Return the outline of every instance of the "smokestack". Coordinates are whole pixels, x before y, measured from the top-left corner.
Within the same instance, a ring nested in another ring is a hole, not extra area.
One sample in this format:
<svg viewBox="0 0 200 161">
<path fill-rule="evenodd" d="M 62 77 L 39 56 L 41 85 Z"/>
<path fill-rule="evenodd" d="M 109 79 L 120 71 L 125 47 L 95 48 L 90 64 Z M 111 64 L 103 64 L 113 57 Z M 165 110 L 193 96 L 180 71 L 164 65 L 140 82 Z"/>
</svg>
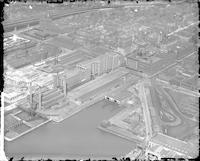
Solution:
<svg viewBox="0 0 200 161">
<path fill-rule="evenodd" d="M 39 105 L 39 109 L 41 109 L 42 103 L 42 97 L 41 88 L 39 86 L 39 100 L 38 101 Z"/>
<path fill-rule="evenodd" d="M 30 94 L 30 103 L 32 106 L 33 101 L 33 97 L 32 88 L 32 82 L 30 82 L 29 88 L 30 92 L 29 90 Z"/>
<path fill-rule="evenodd" d="M 56 75 L 56 84 L 57 88 L 60 86 L 58 72 Z"/>
<path fill-rule="evenodd" d="M 64 78 L 63 83 L 64 94 L 66 98 L 67 96 L 67 87 L 66 76 L 64 76 L 63 80 Z"/>
</svg>

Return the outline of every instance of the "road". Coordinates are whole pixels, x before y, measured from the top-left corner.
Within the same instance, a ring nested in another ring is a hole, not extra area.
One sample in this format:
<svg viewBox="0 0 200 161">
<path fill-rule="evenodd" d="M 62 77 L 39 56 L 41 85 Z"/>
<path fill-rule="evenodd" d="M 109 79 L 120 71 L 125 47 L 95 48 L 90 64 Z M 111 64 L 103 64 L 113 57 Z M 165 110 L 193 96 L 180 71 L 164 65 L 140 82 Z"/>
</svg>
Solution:
<svg viewBox="0 0 200 161">
<path fill-rule="evenodd" d="M 144 82 L 140 82 L 142 83 L 137 84 L 139 91 L 139 98 L 140 96 L 143 111 L 145 124 L 146 128 L 146 143 L 148 142 L 152 135 L 151 121 L 150 114 L 148 107 L 146 96 L 144 85 Z"/>
<path fill-rule="evenodd" d="M 200 97 L 200 93 L 199 93 L 197 89 L 197 91 L 193 91 L 186 89 L 182 87 L 174 86 L 167 84 L 165 84 L 161 83 L 162 86 L 166 88 L 168 88 L 175 91 L 186 94 L 187 95 L 189 95 L 195 97 Z"/>
<path fill-rule="evenodd" d="M 178 32 L 186 29 L 191 26 L 199 23 L 199 21 L 192 23 L 186 26 L 179 28 L 176 30 L 168 34 L 167 36 L 170 36 Z"/>
</svg>

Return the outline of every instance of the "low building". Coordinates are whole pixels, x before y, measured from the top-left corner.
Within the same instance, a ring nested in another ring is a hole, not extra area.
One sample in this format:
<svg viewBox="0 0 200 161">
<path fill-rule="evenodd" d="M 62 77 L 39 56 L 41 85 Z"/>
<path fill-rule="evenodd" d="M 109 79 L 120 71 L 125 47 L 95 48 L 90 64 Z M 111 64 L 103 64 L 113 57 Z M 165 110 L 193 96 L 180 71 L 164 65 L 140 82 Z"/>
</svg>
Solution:
<svg viewBox="0 0 200 161">
<path fill-rule="evenodd" d="M 23 34 L 36 39 L 41 40 L 45 40 L 51 37 L 56 36 L 56 34 L 48 32 L 49 31 L 43 31 L 42 29 L 34 28 L 32 29 L 31 29 L 27 31 L 23 32 Z"/>
<path fill-rule="evenodd" d="M 155 144 L 153 145 L 152 143 L 151 146 L 149 146 L 146 150 L 146 159 L 151 160 L 160 160 L 162 158 L 183 158 L 187 156 L 181 155 L 181 154 L 169 149 L 159 145 Z"/>
<path fill-rule="evenodd" d="M 127 67 L 133 70 L 136 70 L 144 73 L 150 76 L 158 72 L 168 66 L 174 63 L 175 63 L 175 57 L 174 53 L 169 53 L 165 55 L 161 54 L 158 54 L 146 57 L 139 56 L 136 54 L 131 54 L 127 55 Z"/>
<path fill-rule="evenodd" d="M 118 87 L 123 84 L 126 76 L 129 72 L 127 69 L 124 68 L 120 68 L 116 70 L 111 72 L 111 73 L 104 75 L 83 85 L 76 88 L 70 92 L 69 93 L 69 97 L 79 104 L 84 103 L 91 100 L 97 96 L 101 94 L 106 92 L 111 91 L 112 88 Z"/>
<path fill-rule="evenodd" d="M 139 158 L 141 156 L 142 152 L 142 150 L 138 148 L 136 149 L 135 149 L 129 152 L 125 157 L 126 158 L 130 158 L 131 160 L 135 160 Z"/>
<path fill-rule="evenodd" d="M 159 158 L 157 159 L 164 158 L 172 158 L 176 157 L 181 158 L 196 158 L 198 155 L 198 150 L 195 145 L 191 144 L 192 143 L 185 142 L 169 136 L 161 133 L 158 133 L 152 137 L 149 143 L 149 147 L 147 151 L 146 152 L 147 156 L 149 155 Z"/>
<path fill-rule="evenodd" d="M 48 41 L 48 43 L 53 45 L 57 47 L 67 49 L 72 51 L 81 47 L 78 43 L 73 42 L 73 41 L 70 37 L 58 36 Z"/>
<path fill-rule="evenodd" d="M 27 94 L 26 92 L 17 92 L 13 90 L 4 90 L 4 101 L 7 103 L 11 103 L 9 104 L 16 103 L 16 102 L 21 100 L 25 98 L 26 98 Z"/>
<path fill-rule="evenodd" d="M 5 46 L 4 49 L 5 54 L 7 55 L 11 53 L 16 51 L 17 50 L 27 50 L 36 46 L 37 44 L 37 42 L 28 40 L 23 38 L 21 38 L 15 42 L 12 42 L 12 44 L 3 45 Z"/>
</svg>

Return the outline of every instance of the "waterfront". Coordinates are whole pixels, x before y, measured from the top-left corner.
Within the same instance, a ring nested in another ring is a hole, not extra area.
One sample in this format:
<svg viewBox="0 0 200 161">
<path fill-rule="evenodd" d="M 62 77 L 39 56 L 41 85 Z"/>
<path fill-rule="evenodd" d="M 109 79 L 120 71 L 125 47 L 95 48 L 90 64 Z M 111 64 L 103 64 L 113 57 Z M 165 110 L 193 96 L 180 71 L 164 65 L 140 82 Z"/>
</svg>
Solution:
<svg viewBox="0 0 200 161">
<path fill-rule="evenodd" d="M 101 101 L 75 115 L 67 119 L 60 123 L 51 122 L 39 128 L 32 132 L 27 134 L 22 137 L 11 142 L 5 142 L 5 152 L 8 157 L 34 157 L 39 157 L 44 156 L 51 158 L 57 156 L 65 158 L 73 158 L 77 159 L 77 157 L 84 158 L 105 158 L 110 159 L 115 156 L 115 157 L 119 157 L 129 152 L 134 148 L 135 144 L 126 140 L 111 134 L 101 131 L 97 128 L 103 119 L 107 119 L 119 112 L 122 108 L 113 103 L 105 101 Z"/>
</svg>

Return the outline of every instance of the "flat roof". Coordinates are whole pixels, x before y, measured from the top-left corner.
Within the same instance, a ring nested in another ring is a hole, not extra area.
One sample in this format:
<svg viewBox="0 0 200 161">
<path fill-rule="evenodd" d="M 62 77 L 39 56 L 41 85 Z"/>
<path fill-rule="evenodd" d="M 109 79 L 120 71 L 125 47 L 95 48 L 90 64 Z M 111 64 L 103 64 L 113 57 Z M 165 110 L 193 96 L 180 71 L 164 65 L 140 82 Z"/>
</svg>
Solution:
<svg viewBox="0 0 200 161">
<path fill-rule="evenodd" d="M 101 58 L 105 57 L 105 55 L 101 55 L 97 57 L 92 59 L 88 59 L 77 64 L 79 66 L 85 66 L 83 67 L 90 65 L 90 64 L 95 62 L 99 62 Z"/>
<path fill-rule="evenodd" d="M 91 59 L 89 59 L 85 61 L 81 62 L 78 64 L 76 65 L 85 66 L 92 64 L 90 63 L 98 62 L 103 58 L 110 55 L 113 56 L 118 55 L 120 55 L 114 52 L 108 52 L 108 53 L 101 55 L 98 56 L 98 57 Z"/>
<path fill-rule="evenodd" d="M 91 50 L 95 55 L 99 55 L 104 54 L 110 51 L 111 50 L 102 46 L 97 46 L 99 47 L 92 48 Z"/>
<path fill-rule="evenodd" d="M 192 145 L 188 143 L 177 139 L 161 133 L 159 133 L 157 134 L 151 138 L 151 142 L 152 142 L 156 143 L 173 150 L 179 152 L 188 156 L 193 157 L 197 156 L 198 152 L 198 148 L 197 150 L 194 145 L 193 147 Z"/>
<path fill-rule="evenodd" d="M 10 89 L 6 90 L 6 89 L 2 92 L 4 92 L 4 96 L 8 98 L 11 98 L 21 96 L 23 96 L 27 93 L 23 92 L 15 91 L 14 89 Z"/>
<path fill-rule="evenodd" d="M 79 97 L 83 95 L 104 85 L 121 77 L 129 73 L 129 72 L 126 68 L 122 68 L 122 67 L 108 74 L 104 75 L 101 76 L 96 79 L 85 84 L 76 88 L 70 92 L 70 94 L 76 97 Z"/>
<path fill-rule="evenodd" d="M 55 46 L 70 49 L 68 50 L 73 50 L 78 48 L 82 45 L 80 45 L 76 43 L 74 43 L 72 39 L 68 37 L 58 36 L 60 37 L 56 37 L 48 41 L 48 43 L 49 43 Z"/>
<path fill-rule="evenodd" d="M 76 69 L 70 70 L 66 69 L 64 70 L 64 74 L 63 74 L 66 78 L 67 79 L 77 75 L 80 75 L 80 70 L 79 70 L 75 68 Z"/>
<path fill-rule="evenodd" d="M 71 54 L 82 55 L 90 57 L 88 54 L 90 54 L 88 52 L 82 49 L 77 49 L 79 50 L 76 50 L 70 53 Z"/>
</svg>

